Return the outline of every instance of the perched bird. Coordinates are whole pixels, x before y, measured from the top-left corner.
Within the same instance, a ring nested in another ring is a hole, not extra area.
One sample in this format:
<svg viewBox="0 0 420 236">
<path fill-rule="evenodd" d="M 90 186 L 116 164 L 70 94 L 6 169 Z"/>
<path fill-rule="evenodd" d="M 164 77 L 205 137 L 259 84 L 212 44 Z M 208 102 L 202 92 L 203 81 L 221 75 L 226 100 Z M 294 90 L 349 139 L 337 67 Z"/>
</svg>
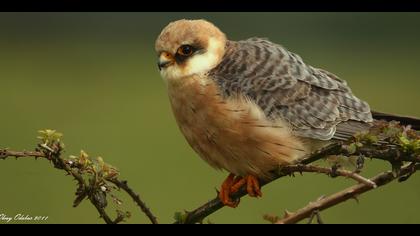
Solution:
<svg viewBox="0 0 420 236">
<path fill-rule="evenodd" d="M 160 73 L 166 83 L 171 106 L 179 127 L 191 147 L 208 163 L 214 168 L 227 170 L 230 174 L 222 185 L 218 196 L 226 206 L 236 207 L 238 203 L 231 199 L 231 195 L 245 185 L 249 195 L 255 197 L 262 196 L 258 181 L 271 177 L 270 171 L 280 167 L 298 162 L 307 154 L 335 140 L 347 139 L 357 132 L 368 128 L 373 120 L 369 105 L 355 96 L 345 81 L 330 72 L 310 66 L 303 61 L 300 56 L 279 45 L 262 38 L 253 38 L 241 41 L 229 41 L 224 33 L 211 23 L 204 20 L 178 20 L 167 25 L 158 36 L 155 45 Z"/>
</svg>

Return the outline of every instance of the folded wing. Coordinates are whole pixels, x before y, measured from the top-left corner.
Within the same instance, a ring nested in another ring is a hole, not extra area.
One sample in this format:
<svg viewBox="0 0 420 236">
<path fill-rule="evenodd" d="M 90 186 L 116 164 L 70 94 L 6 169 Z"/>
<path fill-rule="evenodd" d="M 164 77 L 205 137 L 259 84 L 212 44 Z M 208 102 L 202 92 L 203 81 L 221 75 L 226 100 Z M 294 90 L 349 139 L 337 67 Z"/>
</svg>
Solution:
<svg viewBox="0 0 420 236">
<path fill-rule="evenodd" d="M 224 96 L 242 95 L 248 97 L 260 107 L 268 118 L 273 119 L 281 118 L 288 121 L 296 135 L 304 137 L 323 140 L 336 139 L 346 139 L 356 132 L 367 128 L 372 120 L 371 112 L 368 104 L 354 96 L 347 83 L 331 73 L 324 70 L 315 68 L 304 63 L 298 55 L 290 52 L 281 46 L 264 39 L 254 38 L 236 42 L 229 41 L 226 54 L 222 62 L 210 72 L 209 76 L 217 82 Z"/>
</svg>

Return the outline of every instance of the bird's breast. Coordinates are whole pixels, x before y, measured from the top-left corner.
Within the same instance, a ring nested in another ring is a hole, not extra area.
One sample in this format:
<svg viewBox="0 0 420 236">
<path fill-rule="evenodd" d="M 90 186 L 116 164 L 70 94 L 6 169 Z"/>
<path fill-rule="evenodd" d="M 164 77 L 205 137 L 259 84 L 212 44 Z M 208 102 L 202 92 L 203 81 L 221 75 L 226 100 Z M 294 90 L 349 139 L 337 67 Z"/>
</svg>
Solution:
<svg viewBox="0 0 420 236">
<path fill-rule="evenodd" d="M 219 169 L 225 169 L 237 175 L 253 174 L 259 176 L 266 176 L 271 169 L 279 166 L 292 163 L 307 153 L 301 141 L 292 135 L 287 123 L 281 120 L 268 120 L 259 107 L 241 95 L 225 98 L 220 92 L 218 86 L 210 78 L 203 76 L 193 76 L 180 81 L 168 82 L 168 92 L 173 112 L 181 131 L 192 148 L 206 161 L 212 166 Z"/>
</svg>

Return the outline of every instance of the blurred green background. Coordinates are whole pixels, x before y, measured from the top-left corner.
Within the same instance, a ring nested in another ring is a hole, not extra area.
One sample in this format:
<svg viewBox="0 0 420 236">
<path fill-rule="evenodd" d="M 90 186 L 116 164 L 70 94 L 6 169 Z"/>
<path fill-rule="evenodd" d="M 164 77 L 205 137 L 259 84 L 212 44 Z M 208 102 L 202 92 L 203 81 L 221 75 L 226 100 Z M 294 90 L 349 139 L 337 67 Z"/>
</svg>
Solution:
<svg viewBox="0 0 420 236">
<path fill-rule="evenodd" d="M 420 13 L 0 13 L 0 146 L 18 150 L 35 148 L 37 130 L 49 128 L 63 132 L 66 145 L 66 156 L 79 153 L 81 148 L 93 156 L 101 156 L 108 162 L 118 167 L 131 186 L 137 190 L 163 223 L 172 223 L 174 212 L 195 208 L 216 196 L 216 190 L 227 174 L 213 170 L 194 153 L 178 130 L 170 109 L 164 84 L 157 70 L 154 40 L 168 22 L 182 18 L 205 18 L 216 24 L 234 41 L 254 36 L 266 37 L 301 55 L 308 64 L 328 70 L 348 81 L 356 95 L 369 102 L 372 108 L 386 112 L 420 116 Z M 77 209 L 72 208 L 76 183 L 43 160 L 22 159 L 17 161 L 9 159 L 0 163 L 0 214 L 14 215 L 19 213 L 50 216 L 46 223 L 102 223 L 94 207 L 86 200 Z M 292 178 L 283 178 L 262 189 L 265 196 L 261 199 L 244 198 L 238 209 L 225 208 L 210 216 L 211 221 L 217 223 L 266 223 L 261 216 L 266 213 L 282 215 L 285 209 L 293 211 L 320 197 L 354 184 L 349 180 L 328 178 L 322 175 L 306 174 Z M 416 175 L 403 184 L 394 183 L 361 196 L 359 204 L 349 201 L 322 213 L 323 220 L 328 223 L 420 223 L 420 176 Z M 134 213 L 127 223 L 149 223 L 129 199 L 124 197 L 124 207 Z M 368 177 L 389 167 L 385 162 L 367 161 L 364 175 Z"/>
</svg>

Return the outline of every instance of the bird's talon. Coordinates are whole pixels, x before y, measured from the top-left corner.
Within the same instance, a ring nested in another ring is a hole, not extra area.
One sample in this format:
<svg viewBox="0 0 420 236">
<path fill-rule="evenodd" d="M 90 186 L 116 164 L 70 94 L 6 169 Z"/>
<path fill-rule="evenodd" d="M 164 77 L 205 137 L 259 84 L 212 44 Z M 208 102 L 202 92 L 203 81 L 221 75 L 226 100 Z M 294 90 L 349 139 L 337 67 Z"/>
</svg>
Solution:
<svg viewBox="0 0 420 236">
<path fill-rule="evenodd" d="M 247 190 L 248 194 L 252 197 L 262 197 L 262 193 L 260 189 L 259 181 L 256 177 L 249 175 L 245 178 L 247 178 L 247 182 L 246 180 L 247 186 Z"/>
<path fill-rule="evenodd" d="M 244 186 L 246 185 L 246 189 L 249 196 L 254 197 L 261 197 L 262 193 L 260 189 L 258 178 L 251 175 L 244 177 L 235 177 L 231 173 L 222 184 L 220 194 L 219 192 L 219 197 L 222 203 L 227 206 L 234 208 L 238 206 L 240 199 L 233 201 L 230 196 L 238 191 Z"/>
<path fill-rule="evenodd" d="M 246 184 L 246 179 L 241 177 L 237 177 L 235 180 L 233 185 L 230 190 L 231 193 L 235 193 L 239 191 L 240 188 Z"/>
</svg>

